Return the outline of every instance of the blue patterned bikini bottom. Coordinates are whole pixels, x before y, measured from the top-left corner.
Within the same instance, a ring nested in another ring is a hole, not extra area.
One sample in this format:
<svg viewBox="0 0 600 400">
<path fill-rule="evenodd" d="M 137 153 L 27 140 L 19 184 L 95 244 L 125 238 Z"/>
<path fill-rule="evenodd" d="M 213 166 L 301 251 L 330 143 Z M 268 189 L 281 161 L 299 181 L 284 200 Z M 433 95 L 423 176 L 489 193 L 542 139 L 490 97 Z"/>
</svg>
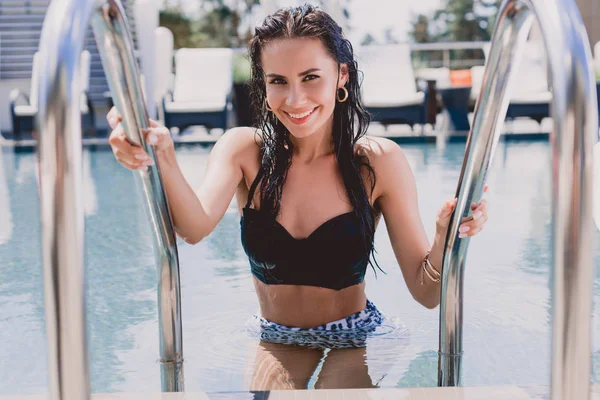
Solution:
<svg viewBox="0 0 600 400">
<path fill-rule="evenodd" d="M 367 305 L 363 310 L 341 319 L 311 328 L 304 328 L 284 326 L 267 320 L 255 314 L 249 325 L 249 331 L 257 336 L 263 341 L 273 343 L 302 346 L 321 349 L 331 349 L 365 347 L 367 343 L 367 338 L 375 334 L 379 327 L 383 325 L 386 318 L 371 301 L 367 300 Z"/>
</svg>

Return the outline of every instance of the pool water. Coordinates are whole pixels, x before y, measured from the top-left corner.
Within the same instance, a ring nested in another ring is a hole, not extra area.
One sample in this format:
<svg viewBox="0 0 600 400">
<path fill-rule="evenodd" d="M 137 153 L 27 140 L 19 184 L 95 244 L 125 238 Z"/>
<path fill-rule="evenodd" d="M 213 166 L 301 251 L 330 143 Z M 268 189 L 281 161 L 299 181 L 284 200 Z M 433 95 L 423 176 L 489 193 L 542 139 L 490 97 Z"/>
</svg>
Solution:
<svg viewBox="0 0 600 400">
<path fill-rule="evenodd" d="M 465 284 L 463 382 L 464 386 L 483 385 L 539 386 L 549 384 L 551 304 L 549 287 L 551 222 L 550 209 L 550 145 L 545 141 L 500 143 L 488 177 L 490 209 L 486 229 L 470 242 Z M 119 166 L 109 150 L 84 151 L 85 249 L 90 372 L 93 392 L 160 391 L 156 291 L 156 271 L 153 261 L 152 237 L 139 192 L 135 188 L 133 173 Z M 259 309 L 248 264 L 240 242 L 239 218 L 233 203 L 214 232 L 195 247 L 179 241 L 181 275 L 186 391 L 218 392 L 247 390 L 257 346 L 257 338 L 248 332 L 247 323 Z M 4 149 L 0 156 L 0 388 L 0 394 L 43 393 L 48 388 L 41 258 L 40 218 L 35 154 Z M 429 311 L 413 300 L 406 287 L 386 233 L 385 223 L 381 223 L 376 234 L 377 261 L 387 274 L 367 272 L 367 295 L 386 315 L 408 330 L 408 335 L 383 335 L 367 347 L 367 362 L 372 379 L 382 387 L 436 386 L 439 308 Z M 464 143 L 450 143 L 443 149 L 431 144 L 402 145 L 416 177 L 421 215 L 429 236 L 434 235 L 436 211 L 455 191 L 464 153 Z M 177 157 L 186 176 L 194 188 L 201 182 L 210 147 L 179 148 Z M 600 279 L 597 267 L 594 272 L 593 345 L 593 382 L 600 382 Z M 594 266 L 600 265 L 600 233 L 594 230 Z"/>
</svg>

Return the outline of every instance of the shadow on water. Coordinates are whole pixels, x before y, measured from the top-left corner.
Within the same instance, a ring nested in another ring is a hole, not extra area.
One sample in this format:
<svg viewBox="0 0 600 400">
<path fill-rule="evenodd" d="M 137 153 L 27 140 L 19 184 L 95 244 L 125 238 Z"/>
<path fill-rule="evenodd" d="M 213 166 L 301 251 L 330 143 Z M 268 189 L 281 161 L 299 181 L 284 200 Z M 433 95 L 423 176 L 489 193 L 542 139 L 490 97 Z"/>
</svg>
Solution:
<svg viewBox="0 0 600 400">
<path fill-rule="evenodd" d="M 397 382 L 396 387 L 399 388 L 424 387 L 437 387 L 438 356 L 437 352 L 430 350 L 429 350 L 418 353 L 417 355 L 409 364 L 408 369 L 402 378 Z"/>
</svg>

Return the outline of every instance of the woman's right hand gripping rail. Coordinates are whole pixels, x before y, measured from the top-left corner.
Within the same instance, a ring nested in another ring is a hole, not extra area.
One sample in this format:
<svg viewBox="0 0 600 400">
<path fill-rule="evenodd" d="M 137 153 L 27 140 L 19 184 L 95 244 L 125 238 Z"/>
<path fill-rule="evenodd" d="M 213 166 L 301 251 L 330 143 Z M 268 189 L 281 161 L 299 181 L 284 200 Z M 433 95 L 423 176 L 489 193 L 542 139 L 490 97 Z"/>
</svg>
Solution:
<svg viewBox="0 0 600 400">
<path fill-rule="evenodd" d="M 221 137 L 211 151 L 203 182 L 196 192 L 190 187 L 177 163 L 173 142 L 169 130 L 155 121 L 150 120 L 150 128 L 143 132 L 146 141 L 153 146 L 156 159 L 160 165 L 162 181 L 167 198 L 176 233 L 188 243 L 195 244 L 211 233 L 226 211 L 243 176 L 238 154 L 242 150 L 240 140 L 234 140 L 237 129 L 230 130 Z M 121 122 L 121 116 L 114 106 L 106 116 L 112 130 L 109 140 L 112 150 L 118 162 L 130 170 L 145 169 L 155 163 L 142 147 L 131 144 L 127 139 Z"/>
</svg>

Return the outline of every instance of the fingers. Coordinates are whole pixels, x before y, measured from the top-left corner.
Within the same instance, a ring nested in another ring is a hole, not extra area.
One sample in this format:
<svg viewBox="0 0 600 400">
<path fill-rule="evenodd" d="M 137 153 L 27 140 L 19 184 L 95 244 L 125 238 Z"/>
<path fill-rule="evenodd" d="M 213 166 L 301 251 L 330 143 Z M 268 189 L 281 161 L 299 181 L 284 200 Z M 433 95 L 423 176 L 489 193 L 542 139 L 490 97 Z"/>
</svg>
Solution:
<svg viewBox="0 0 600 400">
<path fill-rule="evenodd" d="M 472 215 L 464 219 L 463 218 L 463 222 L 459 228 L 459 238 L 463 238 L 467 236 L 473 236 L 479 233 L 483 228 L 488 219 L 487 211 L 488 207 L 488 203 L 486 199 L 482 199 L 480 202 L 474 203 L 470 206 L 473 211 Z"/>
<path fill-rule="evenodd" d="M 469 236 L 473 236 L 481 232 L 488 218 L 487 214 L 488 202 L 486 199 L 482 199 L 478 202 L 472 203 L 470 207 L 472 214 L 467 217 L 463 218 L 459 227 L 459 238 L 463 238 Z M 447 227 L 449 224 L 449 219 L 457 204 L 457 198 L 453 198 L 446 201 L 438 213 L 437 224 L 440 227 Z M 489 186 L 485 185 L 484 192 L 487 192 Z"/>
<path fill-rule="evenodd" d="M 446 201 L 443 205 L 438 212 L 436 221 L 436 225 L 438 229 L 447 229 L 449 224 L 450 218 L 455 207 L 457 202 L 457 198 L 451 198 Z"/>
<path fill-rule="evenodd" d="M 120 114 L 117 110 L 116 107 L 113 106 L 109 112 L 108 112 L 106 117 L 108 122 L 111 129 L 115 129 L 122 119 Z"/>
<path fill-rule="evenodd" d="M 446 201 L 443 206 L 440 210 L 438 214 L 438 218 L 448 218 L 451 214 L 455 207 L 457 203 L 457 198 L 451 198 Z"/>
<path fill-rule="evenodd" d="M 469 208 L 473 211 L 470 216 L 463 218 L 461 225 L 459 227 L 459 238 L 463 238 L 469 236 L 473 236 L 480 233 L 488 219 L 487 213 L 488 203 L 487 199 L 481 199 L 480 201 L 471 204 Z M 485 194 L 488 190 L 489 186 L 485 184 L 483 191 Z"/>
<path fill-rule="evenodd" d="M 152 128 L 162 127 L 163 126 L 158 123 L 158 122 L 154 120 L 149 118 L 149 127 Z"/>
<path fill-rule="evenodd" d="M 467 222 L 460 225 L 459 230 L 459 237 L 473 236 L 483 230 L 483 228 L 489 217 L 485 214 L 479 218 L 475 220 L 473 219 Z"/>
<path fill-rule="evenodd" d="M 157 150 L 160 151 L 165 149 L 173 145 L 173 141 L 169 129 L 159 124 L 154 121 L 150 120 L 150 128 L 144 132 L 145 140 Z"/>
<path fill-rule="evenodd" d="M 137 169 L 146 170 L 148 166 L 153 165 L 153 162 L 149 155 L 140 147 L 131 145 L 127 140 L 122 126 L 119 124 L 111 133 L 109 140 L 109 143 L 117 160 L 128 169 L 135 170 Z"/>
<path fill-rule="evenodd" d="M 152 158 L 146 153 L 142 147 L 133 145 L 128 141 L 121 124 L 122 118 L 116 107 L 112 107 L 106 116 L 108 123 L 112 130 L 109 140 L 110 145 L 117 160 L 128 169 L 137 170 L 135 169 L 147 170 L 147 167 L 154 164 Z M 149 128 L 142 133 L 147 143 L 153 146 L 155 150 L 160 151 L 174 145 L 169 130 L 150 118 L 149 123 Z"/>
</svg>

